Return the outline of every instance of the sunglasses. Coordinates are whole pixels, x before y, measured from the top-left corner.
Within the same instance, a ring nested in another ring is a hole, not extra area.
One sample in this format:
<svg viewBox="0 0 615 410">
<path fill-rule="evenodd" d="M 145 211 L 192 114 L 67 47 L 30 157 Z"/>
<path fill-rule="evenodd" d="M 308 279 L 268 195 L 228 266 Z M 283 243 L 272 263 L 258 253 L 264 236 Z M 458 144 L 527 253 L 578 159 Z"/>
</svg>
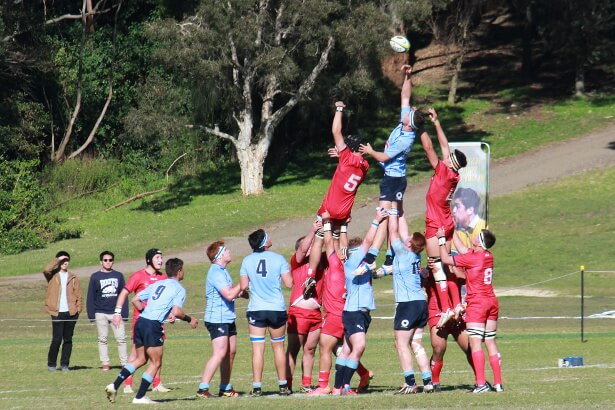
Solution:
<svg viewBox="0 0 615 410">
<path fill-rule="evenodd" d="M 112 262 L 115 260 L 113 259 L 103 259 L 103 262 Z"/>
</svg>

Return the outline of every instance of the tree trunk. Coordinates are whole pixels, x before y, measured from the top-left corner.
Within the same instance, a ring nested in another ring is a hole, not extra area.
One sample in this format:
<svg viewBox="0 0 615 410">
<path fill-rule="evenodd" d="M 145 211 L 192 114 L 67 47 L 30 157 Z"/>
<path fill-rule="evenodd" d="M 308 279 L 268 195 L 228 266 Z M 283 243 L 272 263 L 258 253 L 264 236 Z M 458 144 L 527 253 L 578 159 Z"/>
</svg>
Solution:
<svg viewBox="0 0 615 410">
<path fill-rule="evenodd" d="M 575 72 L 575 97 L 585 97 L 585 66 L 581 58 L 582 57 L 577 57 L 577 64 Z"/>
<path fill-rule="evenodd" d="M 450 84 L 447 102 L 450 105 L 454 105 L 456 101 L 456 94 L 458 86 L 460 71 L 461 73 L 462 63 L 465 56 L 465 50 L 463 44 L 459 54 L 455 62 L 454 70 L 453 71 L 453 75 L 451 79 Z"/>
<path fill-rule="evenodd" d="M 532 10 L 530 3 L 528 2 L 525 6 L 525 15 L 522 39 L 522 72 L 524 77 L 527 81 L 531 81 L 534 76 L 534 71 L 532 55 L 532 42 L 534 26 Z"/>
<path fill-rule="evenodd" d="M 255 144 L 242 149 L 237 149 L 237 153 L 240 165 L 241 173 L 241 188 L 243 195 L 247 196 L 252 195 L 261 195 L 264 191 L 263 183 L 264 163 L 267 152 L 267 149 L 261 144 Z"/>
</svg>

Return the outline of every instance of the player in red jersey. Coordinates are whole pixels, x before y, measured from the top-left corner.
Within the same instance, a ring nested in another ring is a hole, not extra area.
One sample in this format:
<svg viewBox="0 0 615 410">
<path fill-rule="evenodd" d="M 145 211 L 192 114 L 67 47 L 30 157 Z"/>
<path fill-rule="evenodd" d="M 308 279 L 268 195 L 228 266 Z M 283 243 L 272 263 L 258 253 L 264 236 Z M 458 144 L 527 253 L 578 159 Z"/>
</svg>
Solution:
<svg viewBox="0 0 615 410">
<path fill-rule="evenodd" d="M 448 335 L 452 336 L 466 356 L 469 364 L 472 368 L 472 362 L 465 322 L 461 317 L 458 321 L 449 321 L 441 328 L 437 327 L 442 309 L 439 303 L 435 281 L 429 271 L 423 282 L 427 294 L 428 302 L 428 323 L 430 330 L 430 340 L 433 352 L 430 361 L 430 365 L 432 373 L 432 381 L 434 388 L 434 392 L 441 392 L 440 376 L 444 363 L 444 355 L 446 351 Z"/>
<path fill-rule="evenodd" d="M 332 363 L 332 354 L 336 354 L 335 348 L 342 345 L 344 334 L 344 328 L 342 322 L 342 314 L 346 300 L 345 275 L 343 261 L 346 257 L 335 247 L 332 233 L 329 227 L 323 232 L 327 256 L 328 266 L 323 275 L 322 300 L 322 305 L 324 313 L 320 335 L 319 348 L 320 357 L 318 387 L 307 395 L 314 396 L 331 394 L 332 390 L 329 386 L 329 380 Z M 360 379 L 357 391 L 364 391 L 369 385 L 369 381 L 372 376 L 371 372 L 360 363 L 357 369 Z M 352 248 L 359 246 L 362 242 L 362 238 L 354 238 L 347 245 Z M 322 247 L 323 237 L 316 235 L 313 246 L 319 249 Z M 341 232 L 342 240 L 347 242 L 346 232 Z"/>
<path fill-rule="evenodd" d="M 467 292 L 466 298 L 467 306 L 465 316 L 476 379 L 476 386 L 473 393 L 482 393 L 490 390 L 490 386 L 486 381 L 484 368 L 485 360 L 482 344 L 483 339 L 487 349 L 490 363 L 494 377 L 494 389 L 498 392 L 503 392 L 501 373 L 501 356 L 495 342 L 499 309 L 499 305 L 492 286 L 494 261 L 493 254 L 488 250 L 494 245 L 496 240 L 495 235 L 484 228 L 473 241 L 471 249 L 466 248 L 455 234 L 454 239 L 455 246 L 460 254 L 451 256 L 444 245 L 440 245 L 440 256 L 443 262 L 450 265 L 465 268 L 466 288 Z M 437 232 L 438 238 L 444 238 L 445 234 L 444 228 L 440 228 Z"/>
<path fill-rule="evenodd" d="M 167 275 L 161 272 L 163 261 L 162 252 L 158 249 L 153 248 L 147 251 L 145 257 L 147 265 L 145 268 L 135 272 L 131 275 L 124 288 L 120 293 L 117 300 L 115 314 L 113 320 L 113 325 L 118 326 L 121 322 L 121 307 L 130 293 L 134 293 L 135 295 L 152 284 L 160 280 L 167 279 Z M 171 390 L 167 388 L 161 383 L 160 376 L 160 368 L 154 378 L 152 385 L 153 391 L 162 392 L 167 392 Z M 132 375 L 124 381 L 124 393 L 133 393 L 132 386 Z M 133 310 L 133 317 L 131 335 L 131 341 L 134 336 L 134 327 L 141 312 L 135 308 Z M 136 358 L 136 353 L 134 343 L 128 360 L 131 364 Z M 144 306 L 147 301 L 143 302 Z M 118 306 L 120 309 L 118 313 Z"/>
<path fill-rule="evenodd" d="M 321 246 L 312 246 L 316 232 L 322 228 L 322 222 L 316 219 L 307 235 L 298 239 L 295 246 L 296 251 L 292 256 L 290 262 L 293 285 L 290 296 L 287 327 L 288 344 L 287 351 L 287 368 L 286 372 L 288 387 L 292 389 L 292 381 L 299 349 L 303 349 L 301 366 L 302 374 L 301 392 L 308 393 L 312 390 L 312 373 L 315 350 L 318 345 L 322 320 L 320 306 L 322 299 L 322 279 L 324 267 L 318 263 L 322 253 Z M 317 267 L 315 275 L 316 285 L 306 296 L 305 286 L 308 275 L 309 259 L 314 259 L 314 263 Z"/>
<path fill-rule="evenodd" d="M 427 240 L 426 247 L 427 254 L 433 268 L 432 273 L 437 285 L 437 295 L 442 309 L 437 327 L 442 328 L 447 321 L 454 317 L 458 318 L 463 311 L 459 295 L 459 291 L 455 275 L 451 273 L 447 267 L 442 266 L 439 256 L 437 230 L 441 227 L 445 227 L 445 235 L 444 239 L 446 248 L 450 253 L 452 236 L 454 231 L 454 222 L 450 207 L 450 203 L 460 178 L 458 170 L 466 166 L 467 162 L 465 155 L 459 149 L 451 152 L 447 138 L 442 128 L 436 111 L 432 108 L 428 110 L 430 115 L 430 119 L 434 124 L 443 159 L 439 159 L 431 140 L 426 132 L 421 133 L 421 140 L 429 162 L 434 170 L 426 196 L 426 225 L 425 236 Z M 449 299 L 452 300 L 452 307 Z"/>
</svg>

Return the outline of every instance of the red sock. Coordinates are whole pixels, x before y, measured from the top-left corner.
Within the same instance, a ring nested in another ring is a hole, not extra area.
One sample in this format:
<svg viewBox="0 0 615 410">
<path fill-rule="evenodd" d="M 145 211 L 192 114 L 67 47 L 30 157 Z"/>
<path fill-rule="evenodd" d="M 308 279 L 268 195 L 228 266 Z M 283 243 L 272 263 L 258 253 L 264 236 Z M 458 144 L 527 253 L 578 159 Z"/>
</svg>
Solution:
<svg viewBox="0 0 615 410">
<path fill-rule="evenodd" d="M 476 376 L 476 385 L 483 385 L 486 383 L 484 365 L 485 367 L 485 359 L 483 349 L 472 352 L 472 359 Z"/>
<path fill-rule="evenodd" d="M 311 386 L 312 382 L 312 378 L 310 374 L 309 376 L 302 376 L 302 385 L 305 386 Z"/>
<path fill-rule="evenodd" d="M 451 308 L 448 291 L 447 282 L 445 281 L 436 281 L 437 297 L 441 307 L 442 313 Z"/>
<path fill-rule="evenodd" d="M 460 291 L 457 281 L 454 276 L 453 274 L 451 277 L 447 276 L 447 282 L 448 292 L 450 296 L 452 302 L 452 306 L 456 307 L 456 306 L 461 304 Z"/>
<path fill-rule="evenodd" d="M 431 363 L 432 381 L 433 384 L 440 384 L 440 379 L 439 379 L 441 371 L 443 367 L 443 361 L 433 361 L 432 359 Z"/>
<path fill-rule="evenodd" d="M 324 388 L 328 387 L 329 381 L 330 372 L 328 371 L 319 371 L 319 376 L 318 381 L 319 387 Z"/>
<path fill-rule="evenodd" d="M 152 383 L 153 388 L 156 388 L 161 382 L 161 378 L 159 376 L 155 376 Z"/>
<path fill-rule="evenodd" d="M 357 374 L 358 372 L 359 376 L 362 376 L 366 374 L 369 374 L 369 370 L 363 366 L 361 362 L 359 362 L 357 370 Z"/>
<path fill-rule="evenodd" d="M 132 384 L 133 377 L 132 375 L 128 377 L 125 380 L 124 384 L 127 386 L 131 386 Z"/>
<path fill-rule="evenodd" d="M 494 376 L 494 384 L 502 384 L 501 375 L 501 357 L 499 353 L 498 354 L 489 356 L 489 360 Z"/>
</svg>

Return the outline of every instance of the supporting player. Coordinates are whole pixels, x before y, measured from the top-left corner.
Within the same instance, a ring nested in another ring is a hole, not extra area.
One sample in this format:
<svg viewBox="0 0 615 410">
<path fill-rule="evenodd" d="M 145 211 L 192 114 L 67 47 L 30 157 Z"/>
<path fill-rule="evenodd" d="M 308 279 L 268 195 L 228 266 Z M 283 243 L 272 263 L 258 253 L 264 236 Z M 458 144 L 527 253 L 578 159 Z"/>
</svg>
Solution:
<svg viewBox="0 0 615 410">
<path fill-rule="evenodd" d="M 325 266 L 319 263 L 321 258 L 322 250 L 322 241 L 314 243 L 315 233 L 322 228 L 322 221 L 316 219 L 307 235 L 298 239 L 295 245 L 295 252 L 292 256 L 290 262 L 293 285 L 290 296 L 288 313 L 287 334 L 288 339 L 286 379 L 291 390 L 293 385 L 293 376 L 299 351 L 303 349 L 301 364 L 302 374 L 300 392 L 307 393 L 312 392 L 312 374 L 315 351 L 318 345 L 322 320 L 320 308 L 322 297 L 322 277 Z M 316 285 L 306 296 L 305 287 L 308 276 L 309 260 L 312 260 L 312 265 L 317 266 L 315 274 Z"/>
<path fill-rule="evenodd" d="M 138 294 L 138 293 L 157 281 L 167 279 L 167 275 L 161 272 L 163 260 L 162 251 L 153 247 L 147 251 L 145 257 L 147 267 L 133 273 L 128 280 L 123 290 L 119 294 L 113 319 L 113 325 L 117 327 L 121 324 L 121 308 L 130 293 Z M 169 392 L 170 390 L 161 383 L 160 372 L 160 368 L 154 377 L 152 385 L 155 392 Z M 131 333 L 131 341 L 134 337 L 135 326 L 140 314 L 140 313 L 135 307 L 133 310 L 133 317 Z M 129 376 L 124 383 L 124 393 L 133 393 L 132 384 L 132 376 Z M 136 360 L 136 352 L 134 342 L 132 348 L 128 361 L 130 362 Z"/>
<path fill-rule="evenodd" d="M 335 102 L 336 110 L 332 126 L 332 132 L 338 158 L 338 165 L 332 178 L 330 186 L 318 212 L 319 218 L 329 218 L 335 226 L 346 224 L 350 216 L 357 191 L 366 176 L 369 166 L 368 161 L 362 157 L 362 153 L 358 150 L 362 143 L 360 135 L 349 135 L 345 138 L 342 133 L 342 115 L 345 105 L 342 101 Z M 306 287 L 308 292 L 315 283 L 313 279 L 308 282 Z M 313 276 L 316 265 L 310 265 L 309 275 Z"/>
<path fill-rule="evenodd" d="M 280 395 L 289 395 L 293 392 L 288 387 L 286 379 L 286 357 L 284 347 L 286 325 L 288 318 L 281 286 L 281 281 L 289 289 L 293 284 L 289 266 L 283 256 L 268 250 L 273 245 L 268 235 L 264 230 L 260 229 L 249 235 L 248 240 L 254 253 L 244 258 L 240 271 L 240 282 L 242 290 L 250 289 L 250 300 L 248 305 L 247 314 L 250 338 L 252 345 L 252 366 L 253 378 L 251 396 L 262 396 L 262 376 L 264 364 L 265 336 L 268 329 L 270 335 L 278 381 Z"/>
<path fill-rule="evenodd" d="M 440 260 L 436 232 L 441 226 L 445 227 L 445 248 L 449 253 L 455 225 L 451 211 L 450 203 L 460 178 L 459 170 L 468 164 L 465 155 L 459 150 L 450 151 L 448 140 L 442 128 L 436 112 L 433 108 L 429 109 L 430 119 L 434 124 L 443 160 L 439 159 L 431 140 L 426 132 L 421 133 L 421 141 L 429 162 L 434 170 L 426 196 L 425 236 L 427 241 L 427 254 L 434 267 L 432 273 L 437 285 L 438 297 L 442 310 L 437 327 L 441 327 L 452 318 L 458 319 L 463 311 L 457 283 L 455 275 L 450 272 L 448 267 L 442 265 Z M 451 307 L 449 297 L 453 302 Z"/>
<path fill-rule="evenodd" d="M 388 221 L 389 236 L 395 255 L 393 266 L 393 284 L 396 307 L 394 322 L 394 330 L 396 347 L 404 377 L 404 382 L 401 388 L 396 394 L 414 394 L 419 392 L 419 388 L 416 383 L 411 350 L 414 354 L 421 373 L 424 393 L 431 393 L 434 389 L 432 384 L 431 373 L 428 359 L 422 343 L 423 329 L 427 322 L 427 302 L 421 286 L 421 254 L 425 246 L 425 237 L 419 231 L 409 235 L 407 223 L 403 215 L 397 216 L 396 202 L 393 202 Z"/>
<path fill-rule="evenodd" d="M 374 300 L 373 289 L 371 281 L 371 275 L 354 275 L 355 271 L 365 256 L 373 241 L 379 225 L 387 216 L 386 211 L 378 207 L 375 216 L 365 237 L 359 246 L 348 250 L 348 260 L 344 263 L 345 280 L 347 296 L 342 317 L 342 322 L 344 326 L 344 343 L 341 352 L 336 361 L 336 370 L 333 394 L 348 395 L 357 394 L 349 387 L 352 377 L 357 369 L 366 346 L 366 336 L 371 320 L 370 312 L 376 308 Z M 331 229 L 325 225 L 324 230 Z"/>
<path fill-rule="evenodd" d="M 210 383 L 217 369 L 220 368 L 220 376 L 219 397 L 236 397 L 240 395 L 233 389 L 230 379 L 237 348 L 237 335 L 235 307 L 235 299 L 243 295 L 239 283 L 233 285 L 229 272 L 226 268 L 232 260 L 231 252 L 222 241 L 216 241 L 206 248 L 206 254 L 211 263 L 206 279 L 205 289 L 206 303 L 204 319 L 205 325 L 209 332 L 212 342 L 212 355 L 205 365 L 196 396 L 200 398 L 211 398 Z"/>
<path fill-rule="evenodd" d="M 403 213 L 403 197 L 407 187 L 406 172 L 406 162 L 416 136 L 416 131 L 423 125 L 424 121 L 422 114 L 411 107 L 410 102 L 412 87 L 411 77 L 412 66 L 403 64 L 402 69 L 405 75 L 401 91 L 401 107 L 400 122 L 392 131 L 387 141 L 383 152 L 375 151 L 369 143 L 360 146 L 360 152 L 371 156 L 378 161 L 384 169 L 384 176 L 380 183 L 379 207 L 390 210 L 392 201 L 397 201 L 399 211 Z M 357 268 L 355 275 L 361 275 L 369 270 L 376 271 L 376 261 L 381 247 L 387 237 L 387 231 L 386 220 L 380 227 L 372 245 L 367 254 L 364 263 Z M 392 273 L 393 252 L 391 251 L 389 242 L 384 265 L 377 272 L 378 278 Z"/>
<path fill-rule="evenodd" d="M 149 366 L 143 374 L 140 387 L 132 403 L 139 404 L 154 404 L 158 403 L 152 400 L 145 395 L 162 363 L 163 349 L 163 323 L 171 314 L 173 319 L 180 319 L 188 322 L 193 329 L 197 327 L 198 320 L 185 314 L 182 308 L 186 297 L 186 292 L 179 282 L 184 278 L 183 261 L 176 258 L 167 260 L 165 268 L 168 278 L 151 285 L 137 294 L 132 301 L 135 308 L 141 312 L 134 330 L 135 358 L 125 365 L 114 382 L 106 386 L 105 391 L 109 402 L 114 403 L 119 386 L 139 368 L 149 362 Z M 148 300 L 147 306 L 141 302 Z"/>
<path fill-rule="evenodd" d="M 450 265 L 465 268 L 467 294 L 466 299 L 467 304 L 466 313 L 467 332 L 469 336 L 469 341 L 476 378 L 476 386 L 472 393 L 482 393 L 490 390 L 490 386 L 486 381 L 484 368 L 485 360 L 482 344 L 483 340 L 487 349 L 490 363 L 494 377 L 494 391 L 503 392 L 501 373 L 501 356 L 495 342 L 499 309 L 499 305 L 492 286 L 494 260 L 493 255 L 489 250 L 495 243 L 496 239 L 494 234 L 485 229 L 475 238 L 471 249 L 465 247 L 455 234 L 454 238 L 455 246 L 460 254 L 453 256 L 449 255 L 444 245 L 440 245 L 440 256 L 443 262 Z M 438 239 L 445 236 L 445 228 L 440 228 L 437 232 Z"/>
</svg>

